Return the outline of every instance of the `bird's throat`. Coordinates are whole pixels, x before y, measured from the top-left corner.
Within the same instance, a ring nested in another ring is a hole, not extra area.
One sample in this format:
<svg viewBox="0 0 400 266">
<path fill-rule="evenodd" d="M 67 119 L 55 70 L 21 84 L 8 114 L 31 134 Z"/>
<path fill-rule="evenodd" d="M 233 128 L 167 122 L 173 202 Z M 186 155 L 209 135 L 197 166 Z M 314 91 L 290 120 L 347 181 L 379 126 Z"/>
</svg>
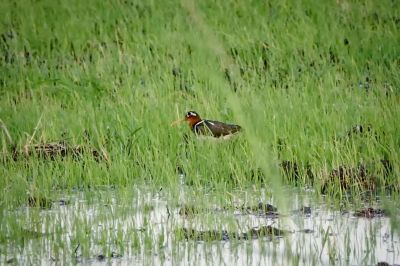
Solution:
<svg viewBox="0 0 400 266">
<path fill-rule="evenodd" d="M 192 129 L 194 126 L 195 125 L 202 120 L 198 117 L 190 117 L 188 120 L 189 124 L 189 127 Z"/>
</svg>

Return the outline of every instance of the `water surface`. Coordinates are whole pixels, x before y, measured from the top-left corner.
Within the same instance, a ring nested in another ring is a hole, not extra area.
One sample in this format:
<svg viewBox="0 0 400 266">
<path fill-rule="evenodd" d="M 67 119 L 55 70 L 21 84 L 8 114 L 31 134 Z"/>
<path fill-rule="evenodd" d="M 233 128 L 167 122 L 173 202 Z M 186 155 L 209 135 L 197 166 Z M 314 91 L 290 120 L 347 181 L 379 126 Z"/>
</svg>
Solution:
<svg viewBox="0 0 400 266">
<path fill-rule="evenodd" d="M 210 194 L 195 200 L 183 188 L 179 194 L 173 197 L 164 191 L 150 192 L 143 188 L 134 188 L 130 190 L 104 189 L 87 192 L 76 191 L 72 193 L 54 195 L 55 200 L 50 208 L 45 208 L 22 206 L 15 210 L 3 210 L 1 225 L 2 238 L 1 247 L 1 263 L 32 264 L 56 264 L 61 263 L 128 265 L 139 264 L 192 265 L 291 265 L 295 264 L 308 265 L 334 264 L 339 265 L 373 265 L 383 260 L 391 264 L 400 263 L 400 236 L 392 230 L 389 218 L 382 213 L 373 218 L 355 217 L 355 210 L 367 207 L 381 208 L 380 202 L 376 201 L 340 209 L 331 206 L 322 199 L 315 200 L 312 192 L 289 190 L 292 197 L 287 207 L 276 206 L 272 199 L 250 191 L 231 193 L 233 200 L 228 203 L 223 203 Z M 246 234 L 250 230 L 256 231 L 267 226 L 283 231 L 282 235 L 264 235 L 260 237 Z M 273 213 L 257 207 L 268 203 L 275 205 L 278 210 Z M 195 237 L 184 235 L 182 230 L 191 230 L 197 233 Z M 209 238 L 210 232 L 220 234 Z"/>
</svg>

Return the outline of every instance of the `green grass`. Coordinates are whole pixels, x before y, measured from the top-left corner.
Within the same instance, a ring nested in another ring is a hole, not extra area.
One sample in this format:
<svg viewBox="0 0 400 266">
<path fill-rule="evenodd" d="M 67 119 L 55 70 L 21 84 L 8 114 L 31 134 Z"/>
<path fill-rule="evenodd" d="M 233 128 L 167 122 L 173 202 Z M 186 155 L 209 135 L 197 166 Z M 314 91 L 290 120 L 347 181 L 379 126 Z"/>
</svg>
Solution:
<svg viewBox="0 0 400 266">
<path fill-rule="evenodd" d="M 294 184 L 282 175 L 278 164 L 284 160 L 294 162 L 301 166 L 299 186 L 312 185 L 318 193 L 332 171 L 342 166 L 353 167 L 362 164 L 367 166 L 373 179 L 379 184 L 379 193 L 386 194 L 385 186 L 397 196 L 400 186 L 399 172 L 400 118 L 399 32 L 400 4 L 396 1 L 256 1 L 250 3 L 239 1 L 203 1 L 195 4 L 191 1 L 1 1 L 0 7 L 0 119 L 4 126 L 0 133 L 0 173 L 1 209 L 13 209 L 26 203 L 28 195 L 49 197 L 57 191 L 88 190 L 103 186 L 131 187 L 144 184 L 152 191 L 168 191 L 174 200 L 179 193 L 178 166 L 186 172 L 185 182 L 202 195 L 213 193 L 226 202 L 234 191 L 265 187 L 283 207 L 288 199 L 283 194 L 282 183 Z M 188 126 L 170 127 L 170 122 L 182 117 L 188 110 L 196 110 L 202 117 L 241 124 L 244 133 L 229 142 L 212 143 L 190 139 L 186 146 L 182 138 L 189 132 Z M 7 141 L 6 130 L 19 151 L 27 144 L 47 143 L 64 139 L 72 146 L 80 145 L 106 152 L 109 162 L 98 162 L 88 153 L 79 159 L 69 157 L 46 160 L 33 156 L 12 161 L 12 145 Z M 371 126 L 371 133 L 348 137 L 347 133 L 356 125 Z M 345 192 L 333 181 L 328 190 L 335 198 L 344 199 Z M 387 177 L 383 177 L 382 159 L 389 159 L 394 169 Z M 351 179 L 354 197 L 361 195 L 358 183 Z M 314 181 L 306 175 L 305 165 L 310 166 L 314 174 Z"/>
<path fill-rule="evenodd" d="M 199 185 L 231 182 L 228 177 L 231 172 L 240 177 L 239 183 L 246 183 L 248 170 L 262 168 L 268 182 L 278 176 L 276 143 L 281 138 L 286 144 L 279 158 L 310 164 L 319 177 L 340 165 L 356 165 L 360 162 L 371 163 L 387 157 L 394 166 L 394 174 L 387 182 L 398 187 L 399 135 L 399 77 L 397 69 L 399 63 L 398 4 L 392 1 L 359 3 L 355 2 L 277 2 L 245 4 L 239 3 L 205 3 L 192 7 L 190 2 L 147 3 L 121 2 L 64 3 L 7 1 L 1 4 L 2 16 L 1 26 L 2 42 L 0 116 L 19 148 L 28 143 L 48 142 L 65 138 L 71 145 L 84 144 L 84 130 L 90 134 L 90 146 L 107 151 L 110 157 L 110 165 L 93 163 L 90 157 L 84 163 L 69 160 L 51 162 L 33 159 L 5 163 L 1 187 L 11 192 L 19 185 L 38 187 L 42 190 L 58 188 L 84 187 L 90 185 L 117 185 L 148 181 L 158 186 L 166 183 L 176 185 L 175 164 L 183 164 L 190 177 Z M 191 109 L 198 111 L 203 117 L 239 123 L 245 128 L 244 136 L 228 144 L 192 143 L 188 160 L 182 155 L 182 135 L 189 131 L 186 127 L 170 128 L 169 123 Z M 352 126 L 370 124 L 380 140 L 370 137 L 347 141 L 332 141 L 338 137 L 343 138 Z M 2 158 L 9 156 L 9 146 L 2 131 Z M 233 16 L 223 15 L 227 9 Z"/>
</svg>

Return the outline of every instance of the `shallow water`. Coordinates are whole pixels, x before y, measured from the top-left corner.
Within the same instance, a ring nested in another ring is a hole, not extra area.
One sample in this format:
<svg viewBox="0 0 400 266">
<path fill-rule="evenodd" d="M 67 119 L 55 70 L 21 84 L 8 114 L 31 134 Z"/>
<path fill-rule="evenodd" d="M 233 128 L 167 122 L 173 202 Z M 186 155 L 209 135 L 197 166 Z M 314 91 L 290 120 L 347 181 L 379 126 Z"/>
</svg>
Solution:
<svg viewBox="0 0 400 266">
<path fill-rule="evenodd" d="M 204 196 L 203 201 L 190 207 L 191 212 L 184 215 L 182 210 L 186 194 L 181 193 L 179 200 L 173 202 L 166 192 L 147 192 L 142 188 L 133 188 L 131 193 L 110 189 L 93 192 L 74 192 L 67 195 L 57 195 L 62 202 L 54 202 L 52 208 L 21 207 L 17 210 L 3 211 L 1 222 L 2 239 L 0 264 L 10 263 L 21 264 L 107 264 L 123 265 L 144 264 L 187 265 L 291 265 L 295 264 L 308 265 L 332 264 L 339 265 L 373 265 L 383 260 L 391 264 L 400 264 L 400 236 L 392 231 L 389 217 L 380 216 L 373 218 L 355 217 L 351 206 L 345 211 L 339 211 L 328 206 L 323 200 L 315 201 L 312 196 L 312 192 L 291 191 L 292 198 L 289 209 L 285 212 L 278 207 L 278 214 L 266 213 L 256 208 L 251 208 L 249 202 L 259 202 L 258 198 L 252 200 L 252 193 L 238 192 L 233 204 L 224 206 L 218 205 L 212 196 Z M 263 226 L 268 226 L 285 231 L 283 236 L 265 235 L 261 237 L 250 236 L 246 239 L 233 237 Z M 223 232 L 228 232 L 226 236 L 219 236 L 203 239 L 199 232 Z M 182 228 L 191 229 L 199 233 L 194 237 L 186 237 L 179 232 Z M 311 207 L 311 212 L 296 211 L 303 206 Z M 373 202 L 374 207 L 379 207 L 379 202 Z M 268 199 L 262 203 L 271 203 Z"/>
</svg>

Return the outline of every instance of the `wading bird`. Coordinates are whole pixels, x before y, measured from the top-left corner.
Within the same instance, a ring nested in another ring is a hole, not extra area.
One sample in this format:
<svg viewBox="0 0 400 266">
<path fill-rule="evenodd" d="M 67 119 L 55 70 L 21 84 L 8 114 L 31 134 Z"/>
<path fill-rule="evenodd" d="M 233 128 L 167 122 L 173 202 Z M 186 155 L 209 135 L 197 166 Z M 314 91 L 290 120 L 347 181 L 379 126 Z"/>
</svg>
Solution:
<svg viewBox="0 0 400 266">
<path fill-rule="evenodd" d="M 241 129 L 240 125 L 229 124 L 217 121 L 201 119 L 200 115 L 194 111 L 190 111 L 186 113 L 185 118 L 176 121 L 171 124 L 172 126 L 182 122 L 187 121 L 191 129 L 196 135 L 205 136 L 211 136 L 217 138 L 225 138 L 223 139 L 229 138 L 240 131 Z"/>
</svg>

